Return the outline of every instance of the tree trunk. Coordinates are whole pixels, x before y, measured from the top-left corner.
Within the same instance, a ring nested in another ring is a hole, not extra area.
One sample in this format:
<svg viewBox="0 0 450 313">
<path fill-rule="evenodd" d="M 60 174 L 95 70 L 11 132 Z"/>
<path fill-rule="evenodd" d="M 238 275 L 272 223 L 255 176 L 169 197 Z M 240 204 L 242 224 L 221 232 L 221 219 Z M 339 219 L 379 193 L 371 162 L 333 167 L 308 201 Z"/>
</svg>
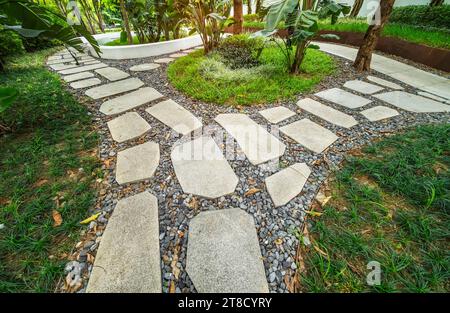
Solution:
<svg viewBox="0 0 450 313">
<path fill-rule="evenodd" d="M 258 14 L 260 13 L 261 9 L 262 1 L 264 0 L 256 0 L 255 13 Z"/>
<path fill-rule="evenodd" d="M 247 0 L 247 14 L 252 14 L 252 2 L 251 0 Z"/>
<path fill-rule="evenodd" d="M 375 48 L 382 30 L 388 19 L 392 11 L 393 5 L 396 0 L 380 0 L 380 5 L 377 12 L 375 15 L 376 17 L 379 12 L 380 21 L 375 21 L 375 25 L 370 25 L 364 37 L 363 42 L 360 47 L 357 54 L 353 67 L 359 72 L 366 71 L 370 70 L 370 66 L 372 54 Z"/>
<path fill-rule="evenodd" d="M 120 7 L 122 15 L 123 21 L 123 25 L 127 34 L 127 41 L 130 46 L 133 42 L 133 41 L 132 35 L 129 23 L 128 16 L 127 12 L 125 8 L 124 0 L 120 0 Z"/>
<path fill-rule="evenodd" d="M 439 6 L 443 4 L 444 2 L 444 0 L 431 0 L 429 5 L 432 6 Z"/>
<path fill-rule="evenodd" d="M 363 4 L 364 0 L 355 0 L 355 1 L 349 16 L 352 17 L 357 17 Z"/>
<path fill-rule="evenodd" d="M 302 41 L 302 42 L 298 44 L 296 48 L 296 52 L 294 58 L 293 63 L 291 66 L 290 73 L 292 74 L 296 74 L 300 73 L 300 67 L 303 61 L 305 55 L 307 43 L 307 41 Z"/>
<path fill-rule="evenodd" d="M 243 29 L 243 4 L 242 0 L 233 0 L 233 4 L 234 16 L 235 23 L 233 26 L 233 32 L 234 34 L 238 34 L 242 33 Z"/>
</svg>

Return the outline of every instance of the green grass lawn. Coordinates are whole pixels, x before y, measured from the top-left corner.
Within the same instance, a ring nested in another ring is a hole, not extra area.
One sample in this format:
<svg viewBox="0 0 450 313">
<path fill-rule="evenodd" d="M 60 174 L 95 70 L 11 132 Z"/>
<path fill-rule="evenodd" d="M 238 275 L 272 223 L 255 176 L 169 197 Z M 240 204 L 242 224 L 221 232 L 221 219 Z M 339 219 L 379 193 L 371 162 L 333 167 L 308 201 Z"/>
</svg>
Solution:
<svg viewBox="0 0 450 313">
<path fill-rule="evenodd" d="M 318 205 L 313 211 L 320 212 L 311 214 L 312 227 L 309 231 L 311 246 L 301 246 L 300 255 L 303 260 L 299 267 L 305 270 L 298 275 L 300 290 L 309 292 L 450 292 L 450 251 L 449 247 L 450 203 L 450 125 L 428 125 L 418 127 L 403 133 L 379 141 L 354 154 L 328 184 L 329 188 L 324 195 L 332 197 L 322 210 Z M 373 259 L 381 264 L 381 285 L 372 287 L 366 284 L 366 264 Z"/>
<path fill-rule="evenodd" d="M 62 275 L 67 258 L 79 238 L 81 227 L 79 222 L 88 216 L 88 210 L 94 204 L 96 191 L 93 184 L 98 175 L 101 175 L 96 154 L 98 139 L 96 132 L 93 128 L 85 106 L 79 104 L 71 94 L 67 92 L 58 76 L 48 71 L 44 66 L 46 56 L 52 53 L 51 49 L 11 59 L 7 64 L 5 73 L 0 73 L 0 85 L 18 88 L 20 95 L 14 105 L 0 116 L 0 123 L 9 127 L 11 132 L 0 136 L 0 224 L 4 224 L 4 228 L 0 230 L 0 292 L 52 292 Z M 54 227 L 55 219 L 59 213 L 62 218 L 62 224 Z"/>
<path fill-rule="evenodd" d="M 127 41 L 123 42 L 124 43 L 120 42 L 120 38 L 118 38 L 116 39 L 111 41 L 104 44 L 106 46 L 121 46 L 128 45 Z M 134 45 L 141 44 L 139 41 L 137 36 L 133 36 L 133 43 Z"/>
<path fill-rule="evenodd" d="M 196 99 L 212 103 L 232 105 L 247 105 L 274 102 L 278 100 L 293 98 L 300 93 L 309 91 L 326 76 L 334 73 L 335 67 L 333 59 L 329 56 L 317 50 L 308 49 L 302 68 L 305 74 L 300 75 L 291 75 L 287 73 L 284 57 L 277 47 L 272 46 L 263 50 L 260 59 L 262 65 L 258 68 L 236 70 L 222 69 L 215 69 L 202 70 L 207 62 L 207 57 L 203 55 L 203 51 L 196 51 L 171 63 L 168 69 L 168 77 L 172 84 L 178 89 Z"/>
</svg>

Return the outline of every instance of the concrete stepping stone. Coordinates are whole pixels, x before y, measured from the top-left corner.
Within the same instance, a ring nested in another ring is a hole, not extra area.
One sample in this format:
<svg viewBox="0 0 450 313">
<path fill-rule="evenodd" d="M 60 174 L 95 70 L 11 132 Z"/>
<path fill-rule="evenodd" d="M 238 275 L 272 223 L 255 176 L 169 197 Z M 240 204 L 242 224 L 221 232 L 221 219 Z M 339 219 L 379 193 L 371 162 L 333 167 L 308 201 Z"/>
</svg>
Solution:
<svg viewBox="0 0 450 313">
<path fill-rule="evenodd" d="M 373 94 L 380 91 L 384 89 L 385 88 L 381 87 L 359 80 L 353 80 L 351 81 L 347 81 L 343 86 L 346 88 L 365 94 Z"/>
<path fill-rule="evenodd" d="M 68 63 L 71 61 L 67 59 L 64 59 L 60 58 L 62 59 L 49 60 L 47 61 L 47 65 L 55 65 L 59 64 Z"/>
<path fill-rule="evenodd" d="M 158 207 L 157 198 L 148 192 L 144 192 L 121 200 L 117 204 L 109 220 L 98 249 L 86 292 L 91 293 L 161 293 L 161 271 L 160 258 L 159 235 Z"/>
<path fill-rule="evenodd" d="M 239 180 L 223 155 L 221 150 L 210 136 L 203 136 L 193 140 L 182 144 L 175 147 L 171 154 L 172 161 L 177 178 L 184 192 L 184 193 L 193 194 L 212 199 L 217 198 L 232 193 L 235 189 Z"/>
<path fill-rule="evenodd" d="M 448 100 L 450 100 L 450 80 L 446 80 L 448 81 L 442 83 L 432 84 L 425 86 L 420 87 L 421 90 L 437 95 L 444 98 Z"/>
<path fill-rule="evenodd" d="M 140 79 L 136 78 L 129 78 L 127 79 L 110 83 L 97 87 L 91 88 L 93 89 L 89 89 L 84 93 L 88 96 L 94 99 L 99 99 L 104 97 L 111 96 L 129 91 L 135 90 L 144 85 L 144 84 Z"/>
<path fill-rule="evenodd" d="M 148 142 L 119 152 L 117 156 L 116 173 L 116 180 L 120 185 L 128 183 L 136 182 L 141 180 L 148 179 L 152 177 L 159 163 L 160 157 L 159 144 L 152 142 Z"/>
<path fill-rule="evenodd" d="M 166 100 L 146 109 L 146 111 L 161 122 L 169 127 L 178 133 L 185 135 L 189 134 L 193 131 L 202 127 L 202 123 L 190 112 L 181 106 L 173 100 Z"/>
<path fill-rule="evenodd" d="M 171 58 L 177 58 L 182 57 L 187 55 L 187 53 L 175 53 L 168 56 Z"/>
<path fill-rule="evenodd" d="M 92 60 L 94 61 L 89 61 L 83 62 L 83 65 L 88 65 L 97 64 L 101 63 L 101 62 L 97 60 Z"/>
<path fill-rule="evenodd" d="M 130 66 L 130 71 L 147 71 L 155 69 L 160 67 L 160 65 L 159 64 L 151 63 L 145 63 L 143 64 L 135 65 L 131 67 Z"/>
<path fill-rule="evenodd" d="M 49 67 L 56 71 L 58 71 L 70 69 L 77 67 L 77 65 L 73 64 L 52 64 L 54 65 L 50 65 Z"/>
<path fill-rule="evenodd" d="M 221 125 L 236 141 L 252 165 L 257 165 L 279 157 L 283 155 L 286 147 L 283 143 L 265 129 L 244 114 L 234 113 L 227 114 L 219 114 L 214 120 Z"/>
<path fill-rule="evenodd" d="M 71 88 L 78 89 L 85 88 L 101 84 L 101 80 L 100 80 L 97 78 L 90 78 L 88 79 L 82 80 L 71 83 L 70 86 Z"/>
<path fill-rule="evenodd" d="M 83 79 L 94 77 L 94 74 L 90 72 L 83 72 L 79 73 L 65 76 L 62 78 L 67 82 L 71 82 Z"/>
<path fill-rule="evenodd" d="M 109 80 L 112 81 L 120 80 L 126 78 L 130 76 L 129 74 L 120 70 L 116 68 L 110 67 L 104 67 L 106 68 L 97 69 L 94 71 Z"/>
<path fill-rule="evenodd" d="M 186 270 L 197 291 L 201 293 L 265 293 L 269 291 L 253 217 L 238 208 L 233 208 L 213 211 L 202 212 L 193 218 L 189 224 L 189 234 L 187 252 Z"/>
<path fill-rule="evenodd" d="M 363 115 L 370 121 L 377 121 L 399 115 L 399 112 L 391 108 L 383 106 L 378 106 L 359 112 Z"/>
<path fill-rule="evenodd" d="M 397 84 L 380 78 L 373 76 L 367 76 L 367 79 L 370 81 L 382 86 L 387 87 L 391 89 L 397 90 L 401 90 L 405 89 L 401 86 Z"/>
<path fill-rule="evenodd" d="M 77 66 L 73 68 L 60 71 L 59 74 L 64 75 L 74 74 L 77 73 L 82 72 L 89 71 L 100 68 L 109 66 L 103 63 L 99 63 L 97 64 L 87 65 L 81 66 Z"/>
<path fill-rule="evenodd" d="M 450 112 L 450 106 L 421 96 L 411 94 L 406 92 L 400 91 L 391 91 L 393 92 L 382 93 L 373 96 L 390 104 L 407 111 L 419 113 L 434 112 Z"/>
<path fill-rule="evenodd" d="M 112 120 L 107 123 L 109 129 L 114 140 L 120 143 L 129 140 L 133 139 L 142 135 L 151 129 L 150 125 L 136 112 L 128 112 Z"/>
<path fill-rule="evenodd" d="M 323 119 L 333 124 L 346 128 L 350 128 L 358 124 L 355 118 L 342 112 L 309 98 L 305 98 L 297 102 L 297 105 L 302 109 Z"/>
<path fill-rule="evenodd" d="M 137 90 L 109 100 L 103 103 L 100 108 L 100 112 L 101 112 L 107 115 L 111 115 L 118 114 L 142 105 L 154 100 L 161 98 L 163 95 L 153 88 L 149 87 L 145 87 Z"/>
<path fill-rule="evenodd" d="M 448 101 L 447 99 L 431 94 L 427 92 L 417 91 L 418 95 L 426 97 L 430 99 L 436 100 L 437 101 L 444 102 L 444 103 Z"/>
<path fill-rule="evenodd" d="M 310 150 L 316 153 L 321 153 L 335 141 L 339 138 L 335 134 L 327 129 L 305 118 L 301 120 L 285 126 L 281 127 L 280 131 L 298 143 L 304 146 Z"/>
<path fill-rule="evenodd" d="M 372 102 L 372 101 L 360 96 L 351 93 L 338 88 L 333 88 L 316 93 L 315 95 L 319 97 L 334 103 L 353 109 L 361 107 L 368 104 Z"/>
<path fill-rule="evenodd" d="M 262 116 L 272 124 L 276 124 L 286 119 L 295 115 L 296 113 L 287 108 L 282 106 L 281 106 L 270 108 L 260 111 L 259 112 Z"/>
<path fill-rule="evenodd" d="M 58 60 L 62 58 L 61 55 L 54 55 L 49 57 L 48 57 L 47 61 L 49 61 Z"/>
<path fill-rule="evenodd" d="M 188 54 L 197 50 L 198 49 L 186 49 L 188 50 L 183 50 L 183 53 L 187 53 Z"/>
<path fill-rule="evenodd" d="M 175 60 L 172 58 L 158 58 L 160 59 L 155 59 L 154 62 L 159 63 L 169 63 Z"/>
<path fill-rule="evenodd" d="M 299 194 L 302 190 L 311 172 L 310 168 L 304 163 L 296 163 L 270 176 L 265 179 L 265 183 L 268 191 L 276 207 L 278 207 L 286 204 Z"/>
</svg>

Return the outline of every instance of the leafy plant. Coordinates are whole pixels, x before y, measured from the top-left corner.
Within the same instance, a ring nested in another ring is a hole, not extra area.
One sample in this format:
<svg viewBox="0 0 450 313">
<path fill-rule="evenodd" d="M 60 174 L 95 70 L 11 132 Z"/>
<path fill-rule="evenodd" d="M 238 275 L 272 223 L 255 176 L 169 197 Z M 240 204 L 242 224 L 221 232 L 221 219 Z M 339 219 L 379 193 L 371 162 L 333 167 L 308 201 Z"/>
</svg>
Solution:
<svg viewBox="0 0 450 313">
<path fill-rule="evenodd" d="M 450 30 L 450 5 L 431 6 L 421 5 L 412 5 L 410 6 L 406 6 L 398 7 L 394 8 L 389 18 L 389 23 L 398 23 L 410 25 L 414 26 L 433 27 Z"/>
<path fill-rule="evenodd" d="M 258 59 L 264 47 L 264 40 L 260 37 L 251 37 L 247 34 L 241 34 L 239 35 L 229 36 L 222 41 L 217 49 L 218 53 L 222 56 L 225 62 L 229 67 L 233 69 L 240 68 L 247 68 L 255 66 L 259 64 Z"/>
</svg>

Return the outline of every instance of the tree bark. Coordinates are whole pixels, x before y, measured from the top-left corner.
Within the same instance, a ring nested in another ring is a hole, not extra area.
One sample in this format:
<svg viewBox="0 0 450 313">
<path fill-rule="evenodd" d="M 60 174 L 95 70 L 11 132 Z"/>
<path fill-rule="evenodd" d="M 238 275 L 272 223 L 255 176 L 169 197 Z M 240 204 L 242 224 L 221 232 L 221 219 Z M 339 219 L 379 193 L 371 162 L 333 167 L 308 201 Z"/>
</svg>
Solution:
<svg viewBox="0 0 450 313">
<path fill-rule="evenodd" d="M 247 0 L 247 14 L 252 14 L 252 2 L 251 0 Z"/>
<path fill-rule="evenodd" d="M 127 41 L 130 46 L 133 42 L 131 31 L 129 23 L 128 16 L 127 12 L 125 8 L 124 0 L 120 0 L 120 7 L 122 15 L 124 27 L 127 34 Z"/>
<path fill-rule="evenodd" d="M 300 67 L 303 61 L 305 55 L 307 43 L 307 41 L 302 41 L 302 42 L 298 44 L 296 48 L 296 52 L 294 58 L 293 63 L 291 66 L 290 73 L 292 74 L 296 74 L 300 73 Z"/>
<path fill-rule="evenodd" d="M 371 62 L 372 54 L 375 48 L 379 38 L 382 30 L 388 19 L 392 11 L 393 5 L 396 0 L 380 0 L 380 5 L 377 12 L 380 17 L 380 21 L 376 21 L 374 25 L 370 25 L 365 35 L 362 43 L 359 49 L 353 66 L 356 70 L 360 72 L 365 71 L 369 71 Z"/>
<path fill-rule="evenodd" d="M 242 33 L 243 29 L 243 1 L 241 0 L 233 0 L 233 2 L 234 18 L 235 22 L 233 26 L 233 32 L 234 34 L 238 34 Z"/>
<path fill-rule="evenodd" d="M 353 5 L 352 9 L 349 16 L 352 17 L 357 17 L 364 2 L 364 0 L 355 0 L 355 1 Z"/>
<path fill-rule="evenodd" d="M 432 6 L 439 6 L 443 4 L 444 2 L 444 0 L 431 0 L 429 5 Z"/>
<path fill-rule="evenodd" d="M 261 9 L 262 1 L 264 0 L 256 0 L 255 13 L 258 14 L 260 13 Z"/>
</svg>

